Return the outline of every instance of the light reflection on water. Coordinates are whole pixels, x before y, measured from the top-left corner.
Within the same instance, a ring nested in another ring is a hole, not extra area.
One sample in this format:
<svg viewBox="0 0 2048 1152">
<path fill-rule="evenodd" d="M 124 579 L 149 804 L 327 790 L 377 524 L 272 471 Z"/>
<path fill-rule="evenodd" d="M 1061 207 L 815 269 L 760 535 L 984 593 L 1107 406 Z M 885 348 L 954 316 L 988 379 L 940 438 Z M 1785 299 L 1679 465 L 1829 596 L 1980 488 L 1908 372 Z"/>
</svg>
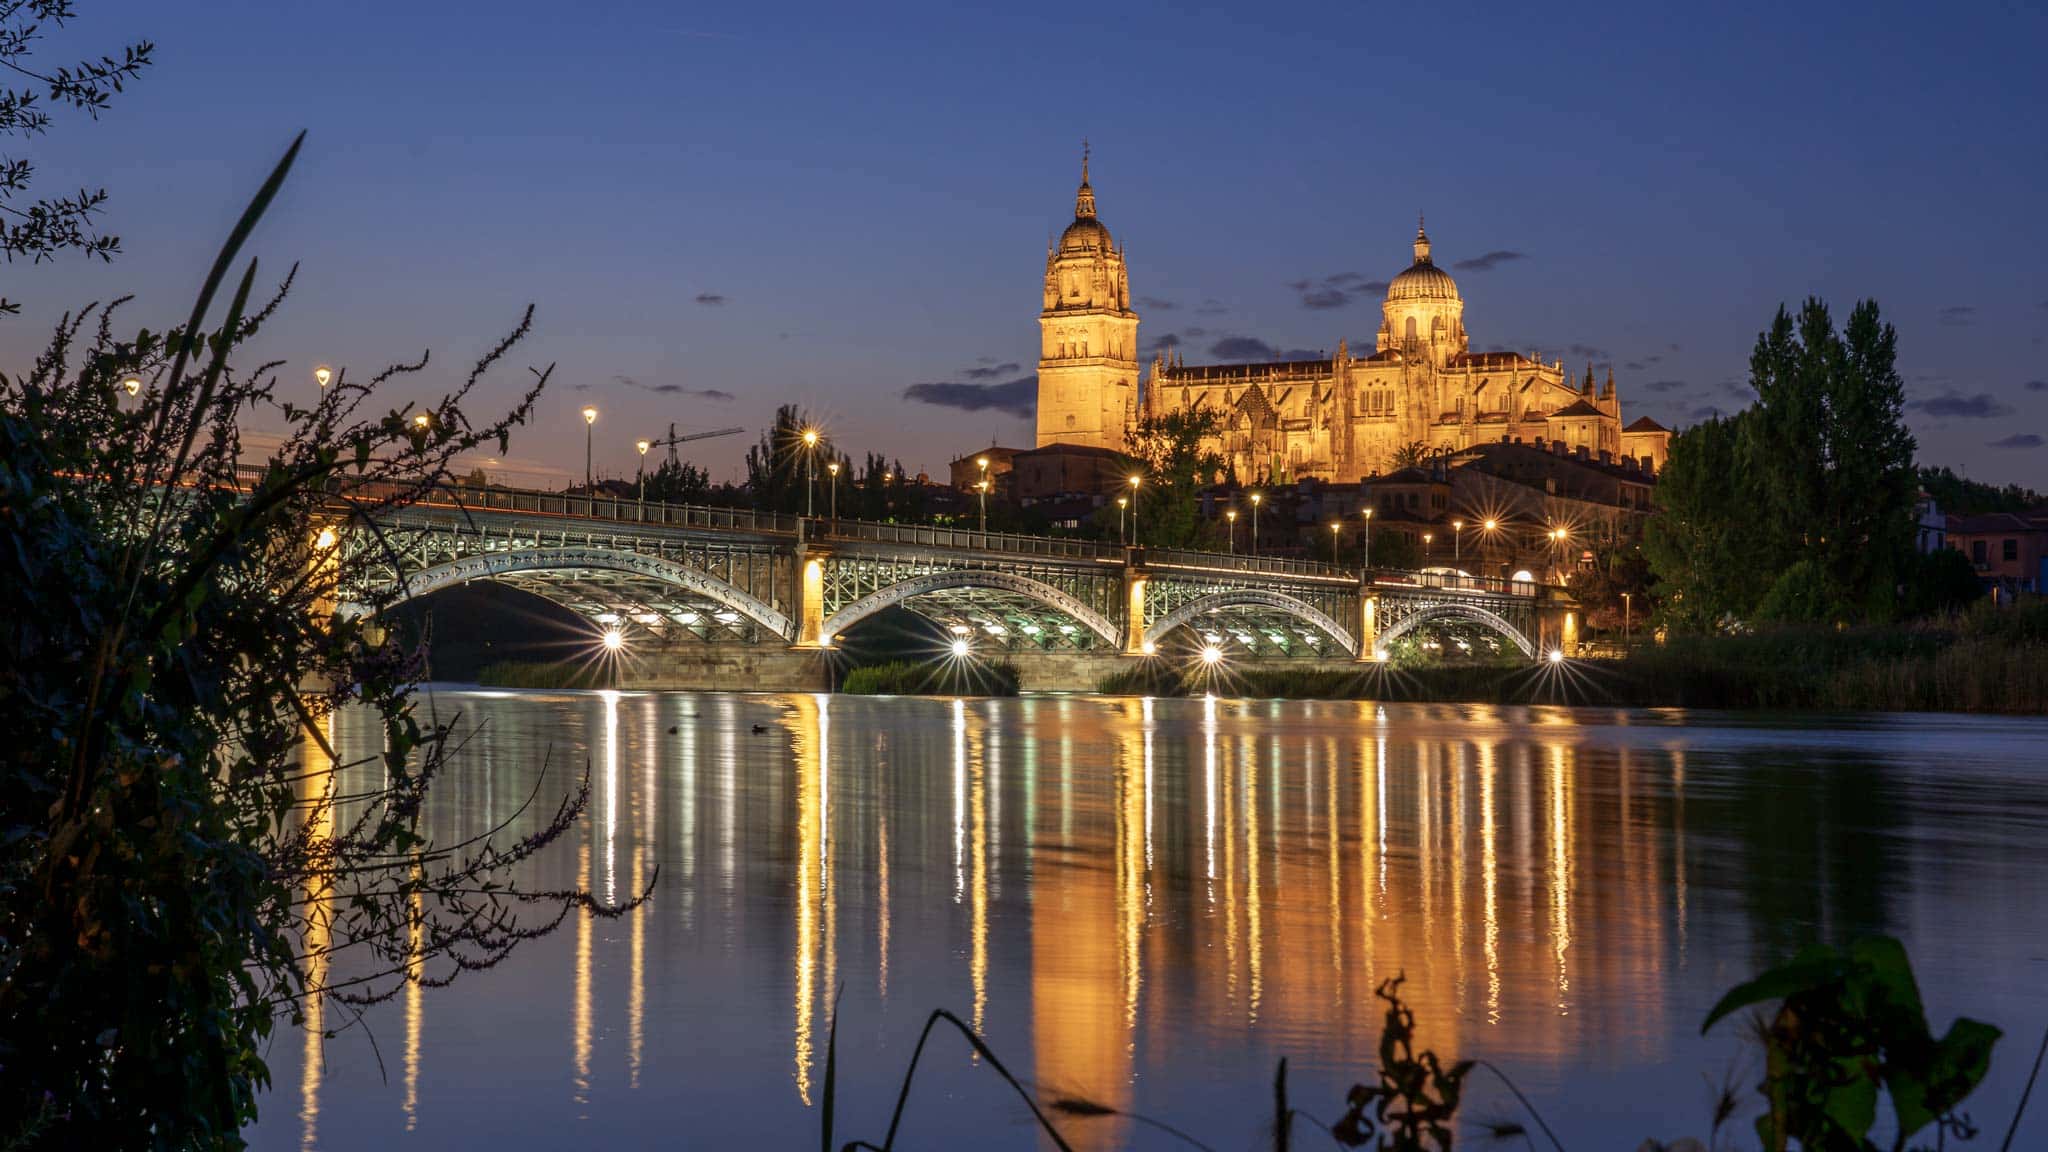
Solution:
<svg viewBox="0 0 2048 1152">
<path fill-rule="evenodd" d="M 2035 761 L 2048 724 L 1975 718 L 1757 720 L 1669 713 L 1219 700 L 891 700 L 846 697 L 440 692 L 436 706 L 482 722 L 427 817 L 437 840 L 476 835 L 539 793 L 532 821 L 590 765 L 592 805 L 570 839 L 531 864 L 526 884 L 624 897 L 660 874 L 653 901 L 615 922 L 580 918 L 497 969 L 402 997 L 326 1044 L 281 1028 L 254 1146 L 524 1149 L 814 1140 L 833 1000 L 839 1004 L 839 1134 L 879 1137 L 924 1015 L 944 1006 L 971 1020 L 1012 1068 L 1041 1088 L 1167 1119 L 1226 1146 L 1250 1143 L 1265 1117 L 1273 1061 L 1289 1056 L 1295 1101 L 1329 1119 L 1376 1055 L 1379 981 L 1402 972 L 1424 1045 L 1503 1063 L 1577 1146 L 1622 1146 L 1704 1130 L 1703 1074 L 1717 1079 L 1741 1054 L 1734 1029 L 1701 1040 L 1697 1022 L 1720 991 L 1809 937 L 1892 931 L 1913 948 L 1936 1027 L 1965 1012 L 2008 1027 L 1979 1118 L 2007 1115 L 2048 1009 L 2048 929 L 2039 924 L 2048 815 Z M 926 1145 L 1035 1146 L 1019 1105 L 943 1036 L 928 1053 L 904 1137 Z M 1145 1146 L 1151 1134 L 1114 1117 L 1064 1122 L 1078 1147 Z M 344 759 L 378 747 L 368 716 L 342 715 L 331 733 Z M 1513 1116 L 1512 1102 L 1482 1083 L 1467 1108 L 1478 1118 Z M 402 1059 L 385 1079 L 371 1038 L 402 1036 Z"/>
</svg>

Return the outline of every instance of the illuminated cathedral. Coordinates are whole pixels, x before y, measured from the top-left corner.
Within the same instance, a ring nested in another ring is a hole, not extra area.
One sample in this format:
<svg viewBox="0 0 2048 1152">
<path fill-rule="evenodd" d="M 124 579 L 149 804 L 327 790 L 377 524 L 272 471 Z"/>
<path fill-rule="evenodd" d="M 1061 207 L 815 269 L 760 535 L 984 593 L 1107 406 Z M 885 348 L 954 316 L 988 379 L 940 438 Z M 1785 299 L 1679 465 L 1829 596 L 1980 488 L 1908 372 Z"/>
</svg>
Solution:
<svg viewBox="0 0 2048 1152">
<path fill-rule="evenodd" d="M 1431 240 L 1420 225 L 1414 237 L 1412 263 L 1389 281 L 1374 350 L 1356 354 L 1341 340 L 1330 358 L 1203 366 L 1157 354 L 1140 382 L 1137 312 L 1133 311 L 1124 254 L 1098 216 L 1085 158 L 1073 220 L 1046 255 L 1038 383 L 1037 446 L 1064 444 L 1120 450 L 1137 419 L 1202 407 L 1222 414 L 1222 436 L 1213 444 L 1246 483 L 1312 477 L 1345 483 L 1393 470 L 1396 459 L 1414 452 L 1451 453 L 1489 442 L 1519 442 L 1582 458 L 1617 463 L 1626 457 L 1661 468 L 1670 432 L 1646 417 L 1624 427 L 1612 369 L 1598 385 L 1590 367 L 1577 379 L 1559 362 L 1545 363 L 1513 352 L 1471 352 L 1457 283 L 1433 261 Z"/>
</svg>

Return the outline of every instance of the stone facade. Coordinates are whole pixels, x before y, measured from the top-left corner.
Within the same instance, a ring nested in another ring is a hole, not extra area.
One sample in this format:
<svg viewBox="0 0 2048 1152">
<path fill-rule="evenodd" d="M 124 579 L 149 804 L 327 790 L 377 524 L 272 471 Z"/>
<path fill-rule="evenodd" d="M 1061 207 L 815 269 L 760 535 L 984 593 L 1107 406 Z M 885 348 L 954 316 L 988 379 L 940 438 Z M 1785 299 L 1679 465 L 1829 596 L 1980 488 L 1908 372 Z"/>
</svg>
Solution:
<svg viewBox="0 0 2048 1152">
<path fill-rule="evenodd" d="M 1670 433 L 1646 417 L 1623 429 L 1620 400 L 1611 368 L 1599 385 L 1589 364 L 1583 377 L 1516 352 L 1471 352 L 1460 293 L 1451 275 L 1434 265 L 1430 237 L 1418 226 L 1411 265 L 1389 283 L 1374 351 L 1357 355 L 1342 341 L 1329 359 L 1202 366 L 1157 356 L 1139 389 L 1135 351 L 1139 318 L 1130 308 L 1125 257 L 1098 218 L 1085 164 L 1074 221 L 1048 253 L 1039 376 L 1038 444 L 1071 443 L 1122 449 L 1127 429 L 1138 417 L 1204 407 L 1222 414 L 1224 429 L 1216 444 L 1243 483 L 1263 483 L 1308 478 L 1347 482 L 1387 472 L 1421 455 L 1455 452 L 1486 443 L 1515 442 L 1611 462 L 1627 457 L 1661 468 Z"/>
</svg>

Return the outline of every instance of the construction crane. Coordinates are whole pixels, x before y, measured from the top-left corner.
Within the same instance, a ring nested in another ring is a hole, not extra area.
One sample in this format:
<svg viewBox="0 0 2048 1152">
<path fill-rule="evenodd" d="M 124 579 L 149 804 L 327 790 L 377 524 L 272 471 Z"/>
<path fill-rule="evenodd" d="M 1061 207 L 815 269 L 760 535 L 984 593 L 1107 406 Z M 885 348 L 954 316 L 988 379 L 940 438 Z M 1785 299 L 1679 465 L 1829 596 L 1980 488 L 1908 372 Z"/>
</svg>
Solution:
<svg viewBox="0 0 2048 1152">
<path fill-rule="evenodd" d="M 676 445 L 687 442 L 736 434 L 746 431 L 741 427 L 730 427 L 709 431 L 677 435 L 676 426 L 672 421 L 669 425 L 669 435 L 665 438 L 651 441 L 649 447 L 667 446 L 668 450 L 668 460 L 671 465 L 677 464 L 678 460 Z"/>
</svg>

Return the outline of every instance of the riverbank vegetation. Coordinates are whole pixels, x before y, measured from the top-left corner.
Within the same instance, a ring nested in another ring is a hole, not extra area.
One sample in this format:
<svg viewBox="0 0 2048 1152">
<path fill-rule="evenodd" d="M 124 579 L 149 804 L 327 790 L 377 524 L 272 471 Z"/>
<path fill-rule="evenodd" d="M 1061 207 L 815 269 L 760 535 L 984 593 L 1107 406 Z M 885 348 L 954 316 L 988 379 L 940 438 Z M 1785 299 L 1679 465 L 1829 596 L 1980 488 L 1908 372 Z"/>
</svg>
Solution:
<svg viewBox="0 0 2048 1152">
<path fill-rule="evenodd" d="M 989 662 L 947 659 L 932 661 L 895 661 L 855 668 L 847 672 L 839 687 L 846 694 L 869 695 L 1016 696 L 1019 690 L 1019 671 L 1009 662 Z"/>
<path fill-rule="evenodd" d="M 1762 1148 L 1878 1152 L 1873 1132 L 1889 1127 L 1893 1150 L 1929 1148 L 1916 1140 L 1931 1134 L 1938 1148 L 1970 1139 L 1981 1131 L 1962 1108 L 1988 1074 L 2001 1029 L 1960 1016 L 1939 1037 L 1931 1029 L 1906 950 L 1896 939 L 1875 936 L 1842 948 L 1818 944 L 1726 992 L 1705 1016 L 1702 1034 L 1739 1013 L 1749 1013 L 1744 1036 L 1763 1051 L 1754 1130 Z M 1402 975 L 1381 981 L 1374 995 L 1384 1004 L 1376 1067 L 1346 1094 L 1342 1110 L 1296 1107 L 1290 1098 L 1287 1059 L 1278 1062 L 1262 1145 L 1283 1152 L 1329 1138 L 1339 1147 L 1391 1152 L 1452 1152 L 1460 1127 L 1533 1150 L 1539 1131 L 1551 1148 L 1563 1152 L 1564 1145 L 1519 1087 L 1499 1067 L 1487 1061 L 1447 1057 L 1419 1045 L 1416 1016 L 1400 995 Z M 879 1144 L 857 1139 L 836 1144 L 836 1016 L 828 1040 L 821 1115 L 823 1149 L 893 1151 L 927 1042 L 939 1024 L 949 1025 L 1022 1103 L 1053 1147 L 1071 1151 L 1070 1132 L 1112 1118 L 1148 1128 L 1192 1149 L 1216 1146 L 1164 1121 L 1070 1093 L 1031 1086 L 1011 1072 L 986 1041 L 951 1012 L 932 1012 L 908 1062 L 886 1133 Z M 1699 1152 L 1733 1146 L 1723 1140 L 1745 1108 L 1732 1080 L 1714 1091 L 1702 1121 L 1706 1139 L 1651 1137 L 1639 1146 L 1650 1152 Z M 1475 1072 L 1492 1075 L 1516 1102 L 1524 1119 L 1501 1118 L 1475 1123 L 1462 1117 Z M 2039 1055 L 2006 1129 L 2001 1149 L 2011 1149 L 2042 1063 Z"/>
<path fill-rule="evenodd" d="M 587 775 L 558 774 L 518 830 L 495 828 L 457 844 L 432 841 L 419 817 L 463 732 L 414 710 L 419 657 L 371 622 L 398 596 L 408 551 L 378 526 L 443 479 L 458 456 L 504 445 L 531 411 L 549 372 L 536 369 L 504 415 L 471 422 L 464 401 L 528 332 L 531 313 L 437 398 L 378 408 L 392 387 L 420 396 L 425 358 L 366 378 L 233 362 L 281 307 L 292 273 L 264 301 L 255 260 L 229 275 L 300 151 L 295 141 L 235 225 L 183 322 L 164 330 L 116 331 L 121 301 L 68 314 L 31 368 L 0 376 L 0 614 L 0 1090 L 0 1147 L 238 1148 L 269 1078 L 264 1055 L 279 1019 L 331 1035 L 363 1006 L 492 965 L 577 911 L 617 913 L 579 890 L 525 891 L 511 871 L 572 828 L 589 794 Z M 380 755 L 341 763 L 327 734 L 345 704 L 382 729 Z M 257 469 L 244 469 L 240 422 L 255 415 L 285 432 Z"/>
<path fill-rule="evenodd" d="M 1968 611 L 1914 624 L 1841 629 L 1789 625 L 1758 632 L 1717 635 L 1674 635 L 1662 644 L 1643 644 L 1616 658 L 1537 665 L 1525 661 L 1373 664 L 1351 668 L 1233 665 L 1220 670 L 1188 668 L 1163 660 L 1147 660 L 1107 676 L 1097 687 L 1104 694 L 1167 696 L 1203 695 L 1435 702 L 1530 703 L 1699 708 L 1974 712 L 2048 715 L 2048 601 L 2037 600 L 2002 609 L 1982 601 Z"/>
</svg>

